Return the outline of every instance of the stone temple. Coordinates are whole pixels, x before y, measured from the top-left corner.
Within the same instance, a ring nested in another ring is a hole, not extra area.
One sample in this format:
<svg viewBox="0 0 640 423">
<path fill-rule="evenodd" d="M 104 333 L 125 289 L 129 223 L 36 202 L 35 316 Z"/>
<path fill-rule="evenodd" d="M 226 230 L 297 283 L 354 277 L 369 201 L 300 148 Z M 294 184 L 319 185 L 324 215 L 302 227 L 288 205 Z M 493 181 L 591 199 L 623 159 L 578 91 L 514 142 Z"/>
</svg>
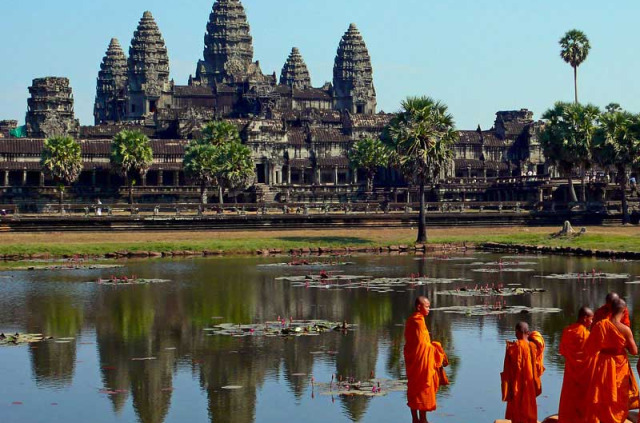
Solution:
<svg viewBox="0 0 640 423">
<path fill-rule="evenodd" d="M 371 59 L 364 38 L 355 24 L 351 24 L 337 44 L 332 81 L 315 88 L 301 50 L 293 46 L 279 74 L 265 74 L 254 57 L 253 40 L 245 10 L 240 0 L 216 0 L 206 26 L 203 54 L 185 86 L 170 79 L 170 55 L 159 27 L 150 12 L 144 12 L 133 34 L 127 55 L 117 39 L 110 39 L 97 76 L 93 126 L 80 126 L 74 115 L 72 90 L 68 78 L 36 78 L 31 86 L 26 119 L 26 138 L 11 138 L 8 133 L 18 125 L 14 120 L 0 121 L 0 175 L 6 187 L 19 187 L 3 191 L 6 200 L 20 202 L 47 183 L 39 165 L 39 156 L 44 138 L 60 134 L 70 134 L 80 141 L 85 159 L 84 171 L 73 193 L 79 201 L 90 201 L 99 195 L 105 201 L 119 200 L 120 177 L 111 172 L 109 160 L 111 138 L 122 129 L 138 129 L 151 138 L 154 151 L 154 164 L 138 188 L 141 202 L 175 201 L 194 196 L 182 170 L 182 155 L 188 140 L 197 137 L 203 124 L 214 119 L 225 119 L 237 125 L 244 143 L 251 148 L 256 166 L 256 185 L 239 195 L 243 201 L 355 201 L 364 190 L 364 174 L 349 168 L 347 152 L 355 141 L 364 137 L 378 137 L 393 115 L 378 111 Z M 445 174 L 453 184 L 432 192 L 431 199 L 525 200 L 540 194 L 533 191 L 501 192 L 490 184 L 462 187 L 455 184 L 455 178 L 486 178 L 501 176 L 542 175 L 548 171 L 536 135 L 541 124 L 533 121 L 531 112 L 525 110 L 497 112 L 494 127 L 460 132 L 460 139 L 455 148 L 455 159 Z M 379 171 L 375 185 L 398 201 L 410 201 L 415 189 L 407 185 L 394 170 Z"/>
</svg>

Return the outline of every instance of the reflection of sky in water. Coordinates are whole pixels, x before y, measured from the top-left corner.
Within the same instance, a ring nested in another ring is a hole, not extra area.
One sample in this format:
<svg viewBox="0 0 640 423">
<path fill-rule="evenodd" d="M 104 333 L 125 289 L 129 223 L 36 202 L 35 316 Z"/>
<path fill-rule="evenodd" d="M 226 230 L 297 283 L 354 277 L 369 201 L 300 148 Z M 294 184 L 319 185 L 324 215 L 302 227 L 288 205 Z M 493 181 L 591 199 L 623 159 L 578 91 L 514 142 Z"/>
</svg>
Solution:
<svg viewBox="0 0 640 423">
<path fill-rule="evenodd" d="M 319 382 L 330 382 L 332 373 L 366 378 L 373 369 L 377 377 L 394 378 L 403 375 L 401 322 L 410 314 L 414 295 L 428 294 L 437 306 L 482 304 L 485 299 L 435 296 L 437 290 L 479 284 L 515 284 L 547 290 L 539 295 L 505 298 L 509 305 L 562 308 L 564 313 L 542 315 L 471 317 L 433 312 L 427 321 L 434 340 L 442 340 L 452 362 L 448 372 L 453 383 L 439 394 L 433 421 L 492 421 L 503 416 L 505 406 L 500 401 L 499 373 L 502 368 L 505 340 L 513 338 L 513 326 L 521 317 L 543 333 L 547 342 L 542 396 L 538 400 L 540 418 L 556 412 L 562 377 L 562 361 L 557 352 L 562 329 L 573 320 L 575 311 L 583 304 L 598 305 L 610 289 L 620 292 L 631 305 L 640 300 L 640 287 L 621 280 L 565 281 L 533 277 L 541 274 L 597 271 L 632 274 L 628 280 L 638 280 L 640 262 L 619 263 L 566 257 L 543 257 L 530 266 L 536 272 L 478 273 L 454 261 L 416 260 L 412 255 L 344 258 L 357 264 L 330 269 L 360 275 L 403 277 L 418 273 L 439 278 L 462 277 L 474 280 L 456 285 L 427 285 L 384 294 L 359 289 L 338 291 L 296 288 L 273 277 L 319 272 L 319 269 L 256 267 L 258 263 L 282 262 L 283 258 L 226 258 L 131 262 L 123 269 L 61 272 L 7 272 L 0 282 L 0 331 L 33 331 L 77 338 L 73 343 L 0 348 L 2 422 L 129 422 L 133 421 L 156 422 L 206 421 L 246 423 L 292 421 L 318 422 L 368 422 L 409 420 L 404 392 L 394 392 L 379 398 L 336 398 L 311 392 L 311 374 Z M 258 322 L 277 317 L 348 319 L 360 328 L 346 336 L 336 333 L 299 339 L 231 338 L 207 336 L 202 329 L 210 325 L 212 316 L 223 316 L 225 321 Z M 173 283 L 144 286 L 109 287 L 85 282 L 101 277 L 135 274 L 145 278 L 169 278 Z M 224 385 L 243 385 L 241 390 L 221 390 Z M 482 261 L 496 261 L 501 256 L 483 255 Z M 135 361 L 130 360 L 152 356 L 157 360 Z M 123 390 L 111 396 L 101 390 Z"/>
</svg>

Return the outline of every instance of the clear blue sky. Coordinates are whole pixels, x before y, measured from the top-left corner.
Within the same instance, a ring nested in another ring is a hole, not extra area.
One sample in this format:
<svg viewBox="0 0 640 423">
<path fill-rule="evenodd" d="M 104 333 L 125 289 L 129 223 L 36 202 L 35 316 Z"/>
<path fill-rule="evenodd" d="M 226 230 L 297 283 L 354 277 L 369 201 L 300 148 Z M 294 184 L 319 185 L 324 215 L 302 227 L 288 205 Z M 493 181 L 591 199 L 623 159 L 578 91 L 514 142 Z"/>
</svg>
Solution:
<svg viewBox="0 0 640 423">
<path fill-rule="evenodd" d="M 572 101 L 573 95 L 572 70 L 559 57 L 558 40 L 568 29 L 582 29 L 591 40 L 592 49 L 589 57 L 579 70 L 580 100 L 603 107 L 613 100 L 632 112 L 640 112 L 639 41 L 640 2 L 629 0 L 606 2 L 591 0 L 540 0 L 532 1 L 494 0 L 321 0 L 244 0 L 254 41 L 255 57 L 266 74 L 280 70 L 292 46 L 298 46 L 308 66 L 315 87 L 331 80 L 333 63 L 339 40 L 352 21 L 356 23 L 364 37 L 372 58 L 379 109 L 389 112 L 398 110 L 401 99 L 411 95 L 430 95 L 447 103 L 460 129 L 474 129 L 479 124 L 484 128 L 491 127 L 496 110 L 528 108 L 538 116 L 558 100 Z M 134 29 L 145 10 L 152 11 L 168 46 L 172 78 L 179 84 L 185 84 L 202 55 L 204 33 L 213 0 L 34 0 L 3 3 L 0 27 L 0 119 L 18 119 L 23 123 L 30 82 L 34 77 L 65 76 L 70 78 L 75 97 L 76 114 L 84 125 L 91 124 L 96 79 L 100 63 L 111 37 L 117 37 L 127 53 Z"/>
</svg>

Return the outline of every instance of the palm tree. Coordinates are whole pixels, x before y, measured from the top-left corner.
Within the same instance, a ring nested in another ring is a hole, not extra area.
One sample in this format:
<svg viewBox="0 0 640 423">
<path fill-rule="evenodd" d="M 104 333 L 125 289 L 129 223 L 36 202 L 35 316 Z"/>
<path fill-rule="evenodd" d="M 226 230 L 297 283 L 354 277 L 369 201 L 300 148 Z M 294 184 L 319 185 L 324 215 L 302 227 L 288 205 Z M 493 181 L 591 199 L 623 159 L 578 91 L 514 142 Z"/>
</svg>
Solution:
<svg viewBox="0 0 640 423">
<path fill-rule="evenodd" d="M 207 192 L 207 187 L 215 181 L 215 177 L 218 152 L 218 148 L 211 144 L 205 143 L 200 140 L 192 140 L 186 148 L 183 162 L 183 166 L 186 176 L 198 182 L 200 186 L 201 205 L 206 204 Z"/>
<path fill-rule="evenodd" d="M 589 53 L 591 47 L 587 36 L 581 31 L 574 29 L 567 32 L 559 41 L 561 48 L 560 56 L 565 62 L 571 65 L 574 71 L 574 83 L 575 103 L 578 103 L 577 74 L 577 69 L 586 59 Z"/>
<path fill-rule="evenodd" d="M 138 131 L 123 130 L 114 136 L 111 147 L 111 153 L 110 160 L 113 168 L 123 176 L 129 188 L 129 202 L 131 206 L 131 210 L 133 213 L 133 186 L 135 183 L 135 176 L 143 178 L 153 162 L 153 152 L 149 140 L 145 135 Z"/>
<path fill-rule="evenodd" d="M 240 188 L 245 188 L 253 183 L 255 176 L 255 165 L 251 155 L 251 150 L 246 146 L 237 141 L 229 142 L 217 147 L 219 151 L 217 158 L 217 164 L 215 174 L 219 190 L 219 203 L 223 205 L 223 199 L 224 189 L 233 190 Z"/>
<path fill-rule="evenodd" d="M 223 121 L 213 121 L 205 124 L 203 128 L 201 137 L 199 138 L 201 142 L 216 145 L 221 145 L 221 144 L 234 142 L 241 143 L 240 135 L 237 126 L 231 123 Z"/>
<path fill-rule="evenodd" d="M 557 102 L 552 109 L 547 110 L 541 117 L 546 122 L 540 136 L 540 140 L 546 157 L 557 165 L 560 170 L 568 179 L 570 202 L 577 202 L 573 181 L 573 171 L 577 168 L 581 171 L 582 183 L 581 201 L 586 202 L 586 187 L 584 181 L 584 171 L 591 163 L 592 141 L 597 125 L 597 121 L 600 112 L 596 106 L 590 105 L 585 106 L 575 103 Z"/>
<path fill-rule="evenodd" d="M 630 222 L 628 210 L 627 197 L 626 193 L 628 180 L 627 173 L 627 167 L 640 168 L 640 116 L 623 111 L 618 107 L 607 107 L 608 111 L 602 114 L 600 120 L 600 125 L 596 132 L 594 139 L 594 156 L 597 162 L 604 168 L 614 167 L 617 171 L 622 201 L 622 223 L 626 224 Z"/>
<path fill-rule="evenodd" d="M 70 185 L 77 180 L 83 168 L 81 147 L 79 143 L 71 137 L 67 136 L 60 136 L 51 138 L 45 140 L 41 154 L 41 166 L 46 173 L 50 174 L 59 185 L 59 197 L 60 213 L 63 214 L 63 203 L 64 189 L 66 185 Z"/>
<path fill-rule="evenodd" d="M 378 168 L 387 166 L 389 162 L 390 151 L 384 143 L 379 139 L 368 138 L 364 138 L 355 142 L 348 154 L 352 169 L 357 172 L 358 169 L 364 169 L 367 178 L 366 185 L 367 193 L 373 192 L 373 180 Z"/>
<path fill-rule="evenodd" d="M 392 162 L 406 177 L 419 185 L 420 209 L 417 243 L 423 243 L 427 241 L 425 216 L 425 185 L 438 179 L 441 171 L 453 158 L 453 145 L 458 137 L 453 118 L 445 104 L 428 97 L 410 97 L 402 102 L 402 109 L 391 121 L 383 132 L 383 139 L 393 152 Z"/>
</svg>

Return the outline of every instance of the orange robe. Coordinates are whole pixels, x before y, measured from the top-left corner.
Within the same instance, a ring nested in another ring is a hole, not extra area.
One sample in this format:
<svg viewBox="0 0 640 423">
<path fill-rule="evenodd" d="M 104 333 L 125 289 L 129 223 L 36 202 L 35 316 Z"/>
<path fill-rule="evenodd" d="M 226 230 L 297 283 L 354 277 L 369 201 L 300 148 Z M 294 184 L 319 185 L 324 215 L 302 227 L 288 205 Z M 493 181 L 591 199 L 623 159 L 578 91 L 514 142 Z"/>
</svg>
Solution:
<svg viewBox="0 0 640 423">
<path fill-rule="evenodd" d="M 561 340 L 559 350 L 560 354 L 565 357 L 565 363 L 564 376 L 560 400 L 558 419 L 558 423 L 582 423 L 587 421 L 585 411 L 585 398 L 587 393 L 588 383 L 588 364 L 585 352 L 585 346 L 589 335 L 589 331 L 582 323 L 575 323 L 564 329 Z"/>
<path fill-rule="evenodd" d="M 416 312 L 408 318 L 405 328 L 405 339 L 404 354 L 408 384 L 407 397 L 409 406 L 412 410 L 431 411 L 436 410 L 436 393 L 441 385 L 449 384 L 443 369 L 448 364 L 446 355 L 439 342 L 432 342 L 422 314 Z"/>
<path fill-rule="evenodd" d="M 610 319 L 612 313 L 611 308 L 608 304 L 606 304 L 596 310 L 593 317 L 592 328 L 597 323 L 602 320 L 606 319 Z M 625 309 L 623 315 L 620 322 L 629 327 L 631 327 L 631 324 L 628 309 Z"/>
<path fill-rule="evenodd" d="M 626 347 L 626 339 L 609 319 L 598 322 L 593 326 L 585 347 L 586 354 L 591 358 L 590 369 L 590 381 L 586 401 L 589 407 L 588 414 L 595 417 L 602 423 L 621 423 L 626 420 L 629 410 L 629 404 L 637 398 L 637 385 L 627 357 Z"/>
<path fill-rule="evenodd" d="M 541 376 L 544 371 L 543 361 L 544 341 L 538 332 L 532 332 L 528 340 L 518 340 L 514 342 L 507 342 L 507 346 L 504 363 L 504 369 L 501 375 L 502 381 L 503 401 L 507 402 L 505 418 L 515 423 L 537 423 L 537 406 L 536 397 L 541 394 Z"/>
</svg>

